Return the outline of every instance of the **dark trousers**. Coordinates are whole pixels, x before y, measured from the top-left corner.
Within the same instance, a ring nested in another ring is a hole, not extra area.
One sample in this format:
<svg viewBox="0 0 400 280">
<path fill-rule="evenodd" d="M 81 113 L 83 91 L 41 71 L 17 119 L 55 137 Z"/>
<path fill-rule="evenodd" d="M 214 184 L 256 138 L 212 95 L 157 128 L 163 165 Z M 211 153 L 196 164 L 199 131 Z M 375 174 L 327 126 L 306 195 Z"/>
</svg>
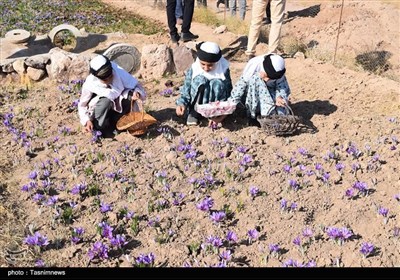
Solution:
<svg viewBox="0 0 400 280">
<path fill-rule="evenodd" d="M 183 15 L 183 21 L 181 29 L 182 34 L 183 33 L 187 33 L 190 31 L 192 19 L 194 11 L 194 0 L 184 0 Z M 171 37 L 177 35 L 178 31 L 176 27 L 176 19 L 175 14 L 176 4 L 176 0 L 167 0 L 166 10 L 167 12 L 167 17 L 168 25 Z"/>
</svg>

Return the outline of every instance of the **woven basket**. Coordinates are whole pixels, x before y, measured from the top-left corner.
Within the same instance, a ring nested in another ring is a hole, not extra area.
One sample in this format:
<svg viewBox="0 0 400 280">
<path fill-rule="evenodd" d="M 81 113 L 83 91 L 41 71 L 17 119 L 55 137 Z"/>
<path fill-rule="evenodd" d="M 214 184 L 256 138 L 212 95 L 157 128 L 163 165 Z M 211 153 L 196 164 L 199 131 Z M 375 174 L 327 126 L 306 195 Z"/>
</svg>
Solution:
<svg viewBox="0 0 400 280">
<path fill-rule="evenodd" d="M 287 104 L 285 107 L 286 111 L 286 115 L 271 114 L 275 109 L 276 111 L 276 106 L 272 107 L 270 111 L 268 116 L 260 116 L 256 118 L 260 124 L 262 129 L 269 135 L 283 136 L 287 136 L 292 135 L 298 132 L 302 123 L 302 118 L 298 116 L 295 116 L 291 108 Z"/>
<path fill-rule="evenodd" d="M 135 101 L 139 104 L 140 112 L 132 112 L 135 100 L 131 100 L 131 111 L 120 118 L 117 123 L 116 126 L 118 130 L 126 130 L 132 135 L 141 135 L 146 133 L 148 127 L 157 122 L 155 118 L 148 114 L 144 112 L 142 101 L 139 99 Z"/>
</svg>

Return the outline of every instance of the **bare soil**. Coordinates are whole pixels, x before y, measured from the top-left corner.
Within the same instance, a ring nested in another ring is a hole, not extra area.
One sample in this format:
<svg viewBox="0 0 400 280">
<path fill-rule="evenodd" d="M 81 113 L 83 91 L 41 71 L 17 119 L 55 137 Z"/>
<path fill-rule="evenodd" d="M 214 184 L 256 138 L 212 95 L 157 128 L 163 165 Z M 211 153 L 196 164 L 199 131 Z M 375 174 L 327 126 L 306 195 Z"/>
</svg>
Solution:
<svg viewBox="0 0 400 280">
<path fill-rule="evenodd" d="M 81 132 L 76 111 L 66 110 L 70 101 L 80 96 L 63 93 L 49 81 L 45 80 L 26 92 L 10 85 L 0 94 L 2 122 L 13 107 L 12 125 L 19 131 L 19 140 L 13 141 L 15 134 L 2 124 L 0 131 L 2 152 L 0 156 L 0 230 L 1 266 L 33 266 L 39 258 L 48 266 L 98 267 L 131 266 L 140 254 L 155 253 L 155 266 L 211 266 L 221 263 L 220 254 L 194 246 L 206 242 L 209 235 L 225 240 L 217 252 L 231 251 L 233 257 L 227 262 L 228 266 L 279 267 L 291 259 L 303 264 L 314 261 L 316 266 L 369 267 L 391 267 L 400 265 L 400 241 L 395 229 L 400 227 L 399 214 L 400 202 L 394 197 L 400 193 L 399 156 L 400 122 L 399 82 L 366 72 L 336 67 L 329 63 L 314 60 L 288 57 L 286 61 L 288 80 L 292 90 L 291 99 L 293 112 L 318 128 L 317 133 L 301 133 L 288 137 L 267 136 L 261 129 L 247 126 L 243 109 L 228 117 L 221 128 L 212 131 L 205 120 L 199 127 L 188 127 L 175 114 L 175 96 L 164 97 L 159 94 L 168 78 L 178 86 L 184 79 L 178 76 L 142 81 L 149 94 L 145 109 L 160 122 L 140 138 L 125 133 L 93 143 L 90 136 Z M 343 32 L 348 35 L 347 42 L 357 44 L 361 34 L 367 40 L 373 41 L 375 32 L 396 29 L 383 11 L 390 11 L 391 6 L 369 1 L 354 3 L 354 8 L 375 16 L 358 18 L 349 14 L 344 16 L 353 23 Z M 294 17 L 290 22 L 301 34 L 303 26 L 311 25 L 317 30 L 306 35 L 322 43 L 334 35 L 320 30 L 330 25 L 327 5 L 321 5 L 321 11 L 314 17 Z M 112 4 L 166 23 L 165 11 L 137 1 L 103 1 Z M 213 28 L 194 22 L 191 30 L 203 40 L 217 41 L 223 48 L 239 37 L 233 33 L 213 34 Z M 112 247 L 109 240 L 96 232 L 96 225 L 105 220 L 114 228 L 114 234 L 123 234 L 128 242 L 122 251 Z M 168 33 L 149 36 L 129 34 L 119 39 L 139 47 L 149 43 L 170 44 Z M 46 169 L 50 171 L 51 188 L 44 189 L 42 179 L 35 179 L 39 187 L 28 192 L 21 191 L 22 186 L 32 181 L 28 176 L 34 169 L 43 177 Z M 36 230 L 46 236 L 51 243 L 39 251 L 23 243 L 24 238 Z M 96 241 L 102 241 L 110 247 L 109 258 L 89 261 L 88 252 Z M 354 234 L 341 245 L 332 241 L 327 234 L 328 227 L 347 228 Z M 81 182 L 100 188 L 99 194 L 74 195 L 71 190 Z M 138 219 L 138 233 L 131 231 L 132 220 L 127 222 L 117 214 L 124 207 L 133 212 Z M 238 54 L 231 63 L 233 81 L 238 80 L 246 61 Z M 369 190 L 366 196 L 359 194 L 349 199 L 345 194 L 357 182 L 365 183 Z M 77 204 L 70 224 L 59 218 L 71 201 Z M 85 230 L 81 243 L 71 244 L 71 229 L 82 226 Z M 209 212 L 199 211 L 195 206 L 206 197 L 210 197 L 215 201 Z M 366 258 L 359 252 L 364 242 L 372 243 L 376 248 Z M 225 211 L 227 217 L 220 223 L 213 222 L 209 216 L 218 211 Z M 298 205 L 293 211 L 281 210 L 282 199 Z M 21 133 L 27 133 L 31 148 L 28 152 L 21 144 Z M 238 236 L 236 244 L 228 244 L 225 237 L 230 230 Z M 282 249 L 278 256 L 270 255 L 269 244 L 278 244 Z M 112 212 L 101 213 L 97 201 L 112 205 Z M 33 202 L 34 193 L 45 194 L 46 200 L 40 203 Z M 249 243 L 248 230 L 256 229 L 260 234 Z M 190 145 L 196 156 L 192 160 L 182 144 Z M 58 195 L 56 206 L 47 204 L 48 197 Z M 261 42 L 256 49 L 259 55 L 267 49 L 267 45 Z M 244 153 L 251 157 L 251 163 L 240 165 Z M 302 233 L 307 227 L 313 231 L 312 238 L 303 237 Z M 205 186 L 190 183 L 192 178 L 209 182 Z M 292 242 L 299 235 L 302 241 L 303 250 Z M 381 207 L 390 210 L 386 218 L 378 212 Z M 253 198 L 249 190 L 255 186 L 260 190 Z M 173 204 L 180 194 L 184 195 L 183 201 Z M 339 173 L 337 163 L 343 163 L 344 169 Z M 109 174 L 119 172 L 119 177 L 112 179 Z M 294 179 L 298 184 L 294 188 L 289 181 Z M 361 25 L 361 33 L 351 31 Z M 391 49 L 392 40 L 383 41 Z M 215 8 L 214 1 L 209 1 L 209 8 Z M 160 180 L 163 171 L 166 177 Z"/>
</svg>

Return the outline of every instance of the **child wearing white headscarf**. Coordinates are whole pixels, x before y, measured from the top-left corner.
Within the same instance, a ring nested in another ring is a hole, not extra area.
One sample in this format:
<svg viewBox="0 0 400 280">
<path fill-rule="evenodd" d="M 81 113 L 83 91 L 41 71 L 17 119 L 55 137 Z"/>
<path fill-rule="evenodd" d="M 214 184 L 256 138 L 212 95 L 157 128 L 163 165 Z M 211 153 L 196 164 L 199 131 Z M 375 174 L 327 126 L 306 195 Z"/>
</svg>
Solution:
<svg viewBox="0 0 400 280">
<path fill-rule="evenodd" d="M 137 100 L 138 99 L 145 100 L 146 93 L 143 87 L 139 84 L 138 80 L 118 65 L 102 55 L 98 55 L 90 61 L 90 74 L 86 79 L 82 86 L 82 91 L 78 106 L 79 118 L 85 132 L 91 132 L 95 129 L 101 131 L 103 135 L 112 133 L 115 129 L 115 125 L 119 118 L 130 111 L 131 108 L 130 99 Z M 135 103 L 134 111 L 140 110 Z"/>
<path fill-rule="evenodd" d="M 285 76 L 286 69 L 284 60 L 280 55 L 274 54 L 268 54 L 266 55 L 262 55 L 252 58 L 246 65 L 240 78 L 232 90 L 230 99 L 236 102 L 237 104 L 243 101 L 246 107 L 250 125 L 255 125 L 260 126 L 256 119 L 257 116 L 267 116 L 275 112 L 272 110 L 276 105 L 278 114 L 286 114 L 285 105 L 287 105 L 290 90 L 289 85 Z"/>
<path fill-rule="evenodd" d="M 218 44 L 211 42 L 200 42 L 196 47 L 197 53 L 197 57 L 195 61 L 187 71 L 185 77 L 184 84 L 181 91 L 181 96 L 176 102 L 176 114 L 179 116 L 183 116 L 186 110 L 187 116 L 187 125 L 194 125 L 198 124 L 199 114 L 194 110 L 194 106 L 197 101 L 200 104 L 205 104 L 216 101 L 226 101 L 230 95 L 232 88 L 232 84 L 229 67 L 229 63 L 226 59 L 222 57 L 222 53 Z"/>
</svg>

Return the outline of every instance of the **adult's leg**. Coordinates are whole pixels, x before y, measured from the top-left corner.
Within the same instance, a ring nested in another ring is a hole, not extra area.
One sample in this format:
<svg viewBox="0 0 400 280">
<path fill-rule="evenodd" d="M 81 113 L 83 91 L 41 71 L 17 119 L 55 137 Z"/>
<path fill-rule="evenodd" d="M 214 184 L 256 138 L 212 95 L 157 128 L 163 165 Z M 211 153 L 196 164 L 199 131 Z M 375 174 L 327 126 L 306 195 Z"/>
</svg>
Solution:
<svg viewBox="0 0 400 280">
<path fill-rule="evenodd" d="M 246 11 L 246 7 L 247 3 L 246 0 L 238 0 L 239 2 L 239 11 L 240 19 L 243 20 L 245 19 Z"/>
<path fill-rule="evenodd" d="M 183 16 L 183 5 L 182 0 L 176 0 L 176 4 L 175 15 L 176 19 L 184 17 Z"/>
<path fill-rule="evenodd" d="M 170 35 L 173 40 L 180 36 L 178 36 L 178 31 L 176 27 L 176 16 L 175 18 L 176 2 L 178 0 L 167 0 L 166 10 L 167 14 L 167 18 L 169 30 Z"/>
<path fill-rule="evenodd" d="M 272 53 L 276 53 L 279 44 L 282 24 L 283 24 L 286 0 L 270 0 L 271 6 L 271 27 L 269 35 L 269 39 L 268 43 L 269 47 L 269 52 Z"/>
<path fill-rule="evenodd" d="M 256 46 L 259 36 L 263 18 L 264 18 L 265 11 L 267 3 L 268 0 L 253 0 L 252 11 L 252 15 L 249 32 L 248 39 L 247 49 L 245 53 L 249 56 L 254 56 L 255 54 L 255 50 Z"/>
<path fill-rule="evenodd" d="M 237 10 L 236 1 L 238 0 L 228 0 L 229 2 L 230 12 L 231 16 L 235 16 L 236 14 L 236 8 Z"/>
<path fill-rule="evenodd" d="M 186 33 L 190 32 L 191 24 L 193 16 L 194 10 L 194 0 L 184 0 L 183 18 L 182 29 L 182 33 Z"/>
</svg>

